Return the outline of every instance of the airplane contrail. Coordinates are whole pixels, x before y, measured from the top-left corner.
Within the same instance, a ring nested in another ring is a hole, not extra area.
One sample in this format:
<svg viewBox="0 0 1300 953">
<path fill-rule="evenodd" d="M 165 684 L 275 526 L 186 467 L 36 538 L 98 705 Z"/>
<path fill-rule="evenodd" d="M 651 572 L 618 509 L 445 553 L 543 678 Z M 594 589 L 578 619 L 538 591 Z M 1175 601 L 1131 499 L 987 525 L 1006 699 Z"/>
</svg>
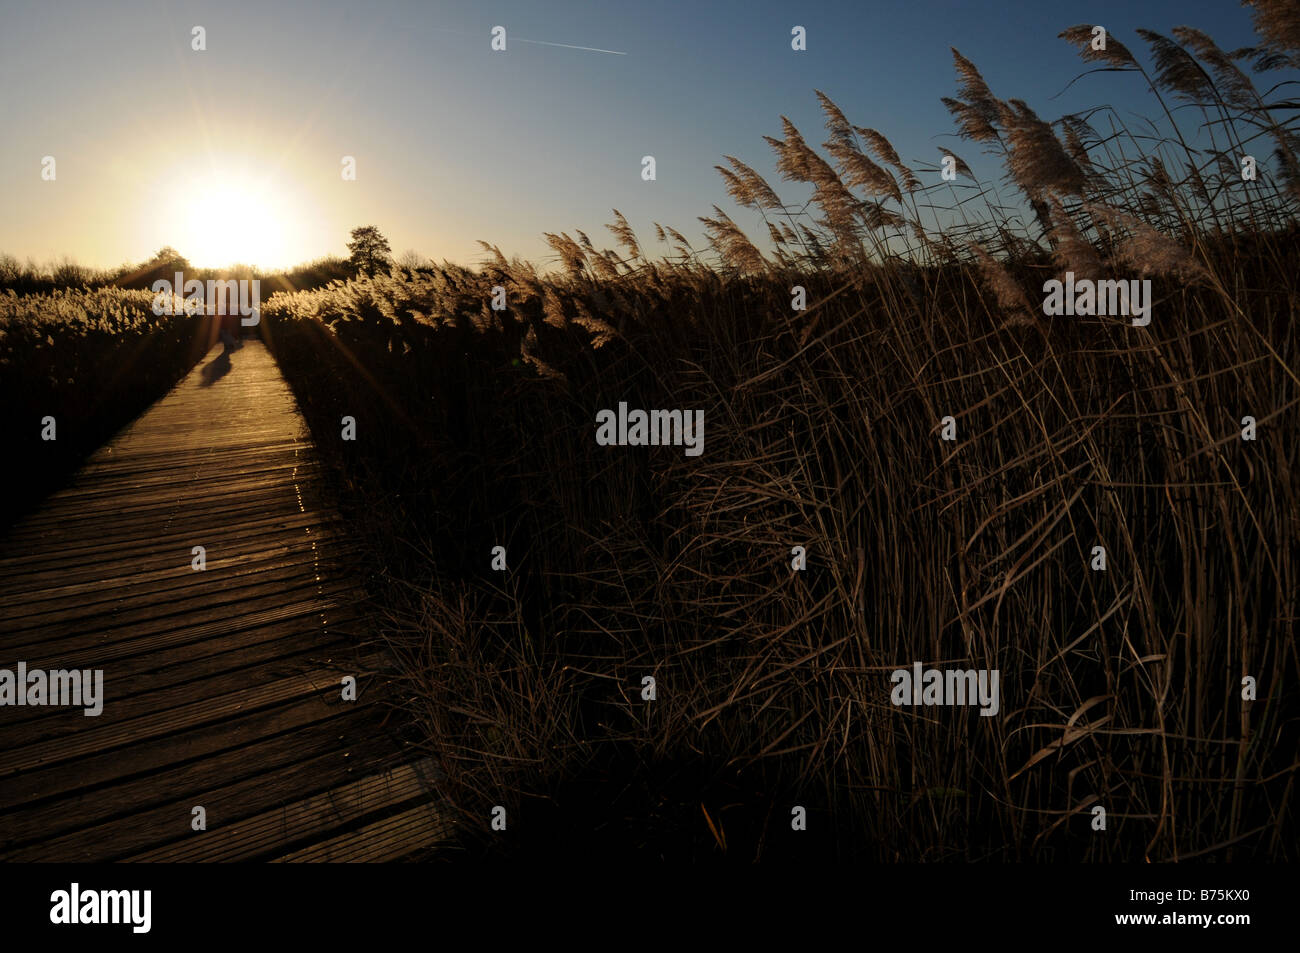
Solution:
<svg viewBox="0 0 1300 953">
<path fill-rule="evenodd" d="M 511 42 L 522 42 L 580 50 L 604 53 L 615 55 L 627 55 L 627 52 L 616 51 L 544 41 L 533 40 L 522 38 L 515 36 L 509 36 Z"/>
</svg>

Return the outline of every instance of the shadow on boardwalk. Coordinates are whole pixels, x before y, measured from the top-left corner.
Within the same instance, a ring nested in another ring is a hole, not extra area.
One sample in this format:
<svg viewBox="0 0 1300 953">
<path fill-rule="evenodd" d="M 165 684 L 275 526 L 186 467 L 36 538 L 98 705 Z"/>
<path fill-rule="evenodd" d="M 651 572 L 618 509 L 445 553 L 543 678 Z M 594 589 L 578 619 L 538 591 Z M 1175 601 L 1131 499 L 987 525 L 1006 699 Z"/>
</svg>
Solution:
<svg viewBox="0 0 1300 953">
<path fill-rule="evenodd" d="M 0 706 L 0 859 L 49 861 L 290 859 L 295 860 L 386 860 L 430 848 L 444 838 L 449 825 L 434 805 L 432 767 L 399 738 L 384 703 L 388 663 L 365 623 L 364 593 L 351 581 L 352 546 L 323 490 L 318 460 L 289 390 L 264 345 L 256 340 L 227 355 L 214 351 L 169 394 L 92 457 L 74 481 L 0 540 L 0 671 L 103 670 L 103 714 L 87 718 L 81 706 Z M 340 685 L 347 675 L 357 676 L 357 701 L 344 701 Z M 203 807 L 207 830 L 195 830 L 195 807 Z"/>
<path fill-rule="evenodd" d="M 231 351 L 224 351 L 201 367 L 200 380 L 202 386 L 210 387 L 223 378 L 232 368 Z"/>
</svg>

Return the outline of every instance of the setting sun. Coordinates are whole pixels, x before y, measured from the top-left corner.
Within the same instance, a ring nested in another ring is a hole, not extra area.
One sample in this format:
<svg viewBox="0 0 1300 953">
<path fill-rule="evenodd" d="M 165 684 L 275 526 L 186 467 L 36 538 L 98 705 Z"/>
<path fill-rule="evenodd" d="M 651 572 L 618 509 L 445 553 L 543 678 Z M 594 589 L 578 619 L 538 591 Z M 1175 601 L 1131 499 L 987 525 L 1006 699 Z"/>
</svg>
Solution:
<svg viewBox="0 0 1300 953">
<path fill-rule="evenodd" d="M 773 933 L 771 920 L 907 946 L 961 939 L 1032 948 L 1059 937 L 1112 944 L 1131 927 L 1201 927 L 1238 947 L 1286 921 L 1290 893 L 1274 873 L 1300 856 L 1300 0 L 1023 2 L 440 0 L 0 1 L 0 437 L 7 463 L 0 503 L 0 855 L 2 935 L 81 940 L 151 933 L 178 947 L 191 934 L 247 944 L 251 924 L 286 920 L 299 942 L 427 933 L 430 919 L 472 932 L 483 919 L 442 882 L 510 911 L 474 874 L 545 868 L 556 899 L 513 919 L 581 935 L 609 894 L 638 921 L 691 920 L 691 898 L 627 888 L 624 864 L 668 884 L 698 871 L 759 901 L 726 907 L 726 925 Z M 754 874 L 809 887 L 779 908 L 747 887 Z"/>
<path fill-rule="evenodd" d="M 266 266 L 280 264 L 294 259 L 294 250 L 285 245 L 285 223 L 292 218 L 280 198 L 266 185 L 247 178 L 215 175 L 195 178 L 178 186 L 178 194 L 172 207 L 180 213 L 175 224 L 176 243 L 197 266 L 218 266 L 239 262 Z"/>
</svg>

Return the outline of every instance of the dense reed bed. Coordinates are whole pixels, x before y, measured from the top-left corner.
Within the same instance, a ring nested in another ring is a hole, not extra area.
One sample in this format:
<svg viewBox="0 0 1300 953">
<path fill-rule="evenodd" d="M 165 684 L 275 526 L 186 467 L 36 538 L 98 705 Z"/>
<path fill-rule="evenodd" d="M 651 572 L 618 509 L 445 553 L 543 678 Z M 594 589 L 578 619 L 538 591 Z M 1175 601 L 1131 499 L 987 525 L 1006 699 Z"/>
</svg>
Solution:
<svg viewBox="0 0 1300 953">
<path fill-rule="evenodd" d="M 1294 107 L 1274 84 L 1297 67 L 1300 30 L 1285 4 L 1258 2 L 1259 47 L 1227 53 L 1195 29 L 1143 34 L 1150 66 L 1112 37 L 1098 50 L 1086 25 L 1062 33 L 1085 57 L 1150 84 L 1158 120 L 1137 130 L 1108 108 L 1049 122 L 988 88 L 975 65 L 954 51 L 959 94 L 947 102 L 963 138 L 1004 162 L 1001 182 L 979 182 L 955 153 L 956 182 L 904 163 L 882 133 L 855 125 L 822 93 L 828 138 L 819 153 L 789 121 L 772 144 L 781 176 L 811 194 L 810 204 L 790 203 L 739 158 L 719 167 L 732 198 L 763 215 L 769 234 L 756 243 L 720 208 L 704 219 L 712 247 L 696 250 L 675 229 L 654 226 L 670 253 L 653 258 L 621 214 L 610 227 L 619 248 L 602 250 L 585 233 L 548 235 L 558 266 L 547 273 L 489 249 L 482 269 L 406 269 L 270 299 L 265 331 L 338 478 L 341 498 L 373 555 L 381 626 L 402 663 L 405 705 L 445 773 L 444 794 L 464 820 L 465 841 L 489 851 L 637 852 L 671 858 L 851 857 L 866 860 L 1295 860 L 1300 502 L 1296 444 L 1300 357 L 1294 319 L 1300 261 Z M 1001 672 L 1000 712 L 891 705 L 890 672 L 916 663 Z M 1151 320 L 1043 314 L 1044 283 L 1069 271 L 1079 278 L 1152 281 Z M 618 406 L 704 410 L 705 448 L 598 446 L 595 415 Z M 508 832 L 488 830 L 493 806 L 508 808 Z M 792 831 L 793 807 L 807 808 L 807 831 Z M 341 417 L 356 418 L 356 441 L 342 441 Z M 493 546 L 506 547 L 506 571 L 491 569 Z M 793 547 L 806 549 L 807 569 L 792 570 Z M 489 306 L 499 286 L 509 307 Z"/>
<path fill-rule="evenodd" d="M 0 293 L 0 398 L 5 408 L 2 439 L 12 453 L 0 517 L 0 527 L 6 526 L 70 476 L 86 456 L 166 392 L 201 356 L 199 318 L 153 314 L 154 293 L 142 290 L 69 288 L 41 294 Z M 43 421 L 53 418 L 53 429 Z"/>
</svg>

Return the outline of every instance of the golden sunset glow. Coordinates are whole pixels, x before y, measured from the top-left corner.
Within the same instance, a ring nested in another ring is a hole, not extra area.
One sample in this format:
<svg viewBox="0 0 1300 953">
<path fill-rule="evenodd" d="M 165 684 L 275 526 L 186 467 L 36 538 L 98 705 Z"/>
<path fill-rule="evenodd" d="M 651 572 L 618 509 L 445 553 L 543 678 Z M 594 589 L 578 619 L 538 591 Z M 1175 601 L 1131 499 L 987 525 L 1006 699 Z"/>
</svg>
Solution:
<svg viewBox="0 0 1300 953">
<path fill-rule="evenodd" d="M 166 205 L 177 214 L 174 224 L 175 244 L 197 266 L 219 266 L 237 262 L 265 265 L 292 262 L 301 252 L 290 244 L 288 234 L 295 217 L 283 197 L 265 184 L 247 176 L 216 173 L 191 177 L 177 182 L 173 200 Z"/>
</svg>

